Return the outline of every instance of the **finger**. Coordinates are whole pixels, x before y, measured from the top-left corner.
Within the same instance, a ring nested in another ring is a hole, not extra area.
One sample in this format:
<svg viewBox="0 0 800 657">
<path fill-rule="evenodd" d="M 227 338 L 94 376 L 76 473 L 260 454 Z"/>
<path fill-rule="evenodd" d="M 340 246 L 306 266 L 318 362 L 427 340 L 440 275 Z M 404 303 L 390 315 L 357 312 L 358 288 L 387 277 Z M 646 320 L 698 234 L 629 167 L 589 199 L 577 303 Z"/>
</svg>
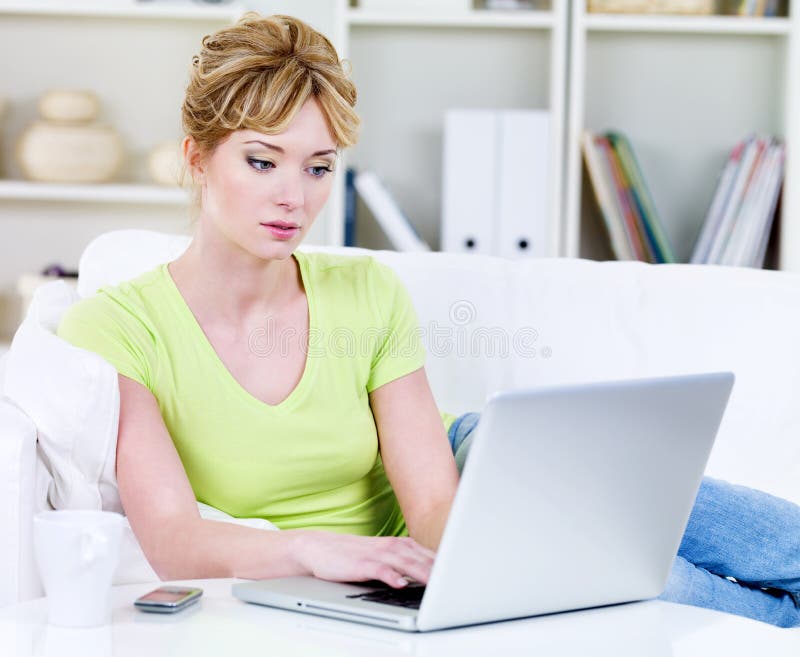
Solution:
<svg viewBox="0 0 800 657">
<path fill-rule="evenodd" d="M 414 558 L 430 567 L 435 559 L 435 553 L 429 550 L 409 537 L 397 537 L 385 539 L 381 546 L 387 550 L 391 549 L 400 554 L 405 554 Z"/>
<path fill-rule="evenodd" d="M 381 581 L 394 588 L 403 588 L 408 584 L 408 580 L 403 575 L 388 564 L 381 561 L 373 561 L 368 563 L 366 570 L 368 574 L 364 579 L 376 579 Z"/>
<path fill-rule="evenodd" d="M 432 565 L 432 561 L 426 557 L 417 554 L 407 549 L 393 549 L 389 548 L 378 557 L 382 562 L 387 564 L 395 570 L 405 576 L 426 584 L 429 578 Z"/>
</svg>

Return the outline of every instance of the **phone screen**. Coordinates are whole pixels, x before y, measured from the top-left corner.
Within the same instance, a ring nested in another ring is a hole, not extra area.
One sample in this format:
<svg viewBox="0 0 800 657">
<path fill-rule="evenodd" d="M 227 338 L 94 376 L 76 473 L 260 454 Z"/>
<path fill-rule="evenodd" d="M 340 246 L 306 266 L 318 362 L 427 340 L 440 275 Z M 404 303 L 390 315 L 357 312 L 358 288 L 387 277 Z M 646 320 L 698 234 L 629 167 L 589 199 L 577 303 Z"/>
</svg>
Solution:
<svg viewBox="0 0 800 657">
<path fill-rule="evenodd" d="M 175 603 L 186 597 L 191 591 L 187 589 L 183 590 L 170 589 L 172 590 L 157 589 L 141 597 L 140 600 L 144 602 L 154 602 Z"/>
<path fill-rule="evenodd" d="M 161 610 L 166 610 L 170 608 L 178 609 L 198 599 L 202 594 L 202 590 L 198 588 L 171 586 L 164 586 L 156 589 L 144 595 L 135 601 L 136 605 L 142 608 L 161 608 Z"/>
</svg>

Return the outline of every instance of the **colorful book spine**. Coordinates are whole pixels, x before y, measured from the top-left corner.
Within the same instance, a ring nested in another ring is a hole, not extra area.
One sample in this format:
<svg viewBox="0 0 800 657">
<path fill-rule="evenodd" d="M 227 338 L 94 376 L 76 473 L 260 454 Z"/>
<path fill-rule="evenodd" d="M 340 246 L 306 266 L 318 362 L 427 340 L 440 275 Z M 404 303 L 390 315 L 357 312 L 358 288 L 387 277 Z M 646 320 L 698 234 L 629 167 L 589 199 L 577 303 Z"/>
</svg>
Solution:
<svg viewBox="0 0 800 657">
<path fill-rule="evenodd" d="M 634 255 L 630 247 L 613 195 L 603 164 L 603 157 L 596 143 L 596 135 L 590 131 L 585 131 L 582 136 L 582 148 L 592 188 L 604 222 L 610 241 L 612 250 L 616 258 L 620 260 L 629 260 L 634 259 Z"/>
<path fill-rule="evenodd" d="M 756 137 L 751 135 L 746 140 L 737 172 L 723 215 L 715 232 L 713 241 L 706 259 L 706 263 L 718 263 L 732 232 L 747 186 L 751 176 L 754 162 L 758 154 L 759 145 Z"/>
<path fill-rule="evenodd" d="M 750 136 L 735 146 L 719 177 L 714 197 L 692 256 L 692 263 L 732 266 L 762 267 L 781 192 L 785 163 L 785 145 L 774 138 Z"/>
<path fill-rule="evenodd" d="M 702 264 L 707 262 L 712 244 L 730 198 L 733 185 L 737 176 L 746 142 L 742 141 L 736 144 L 731 152 L 717 181 L 716 191 L 697 240 L 690 260 L 691 264 Z"/>
<path fill-rule="evenodd" d="M 604 136 L 596 136 L 595 141 L 601 153 L 606 178 L 613 193 L 619 216 L 622 222 L 627 240 L 634 259 L 643 261 L 648 259 L 642 243 L 638 228 L 630 209 L 627 196 L 621 183 L 610 143 Z"/>
<path fill-rule="evenodd" d="M 665 231 L 640 165 L 631 145 L 626 136 L 617 132 L 609 132 L 608 136 L 619 158 L 624 171 L 631 184 L 631 189 L 635 199 L 640 208 L 641 217 L 651 241 L 658 263 L 673 263 L 677 261 L 669 239 Z"/>
<path fill-rule="evenodd" d="M 759 208 L 763 203 L 761 199 L 766 183 L 766 177 L 769 173 L 769 162 L 772 144 L 766 139 L 758 139 L 757 144 L 757 153 L 747 182 L 739 209 L 727 243 L 719 258 L 719 264 L 731 266 L 736 266 L 744 264 L 743 260 L 748 241 L 752 239 L 753 226 L 758 222 L 757 216 Z"/>
<path fill-rule="evenodd" d="M 647 262 L 655 262 L 655 258 L 644 226 L 630 190 L 630 184 L 621 167 L 617 153 L 608 137 L 603 136 L 603 147 L 609 162 L 620 202 L 622 206 L 627 226 L 633 236 L 639 260 Z"/>
<path fill-rule="evenodd" d="M 644 181 L 644 176 L 628 140 L 620 132 L 610 132 L 600 135 L 587 131 L 583 138 L 583 150 L 592 185 L 607 228 L 615 255 L 619 259 L 634 259 L 654 263 L 675 262 L 675 256 L 656 211 L 654 202 Z"/>
</svg>

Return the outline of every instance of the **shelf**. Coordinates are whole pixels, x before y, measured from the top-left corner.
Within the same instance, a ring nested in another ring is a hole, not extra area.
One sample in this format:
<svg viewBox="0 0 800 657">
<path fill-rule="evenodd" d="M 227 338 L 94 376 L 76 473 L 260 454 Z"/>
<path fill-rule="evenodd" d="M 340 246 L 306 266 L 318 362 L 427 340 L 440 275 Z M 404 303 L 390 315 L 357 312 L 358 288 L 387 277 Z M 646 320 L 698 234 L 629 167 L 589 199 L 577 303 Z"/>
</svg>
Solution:
<svg viewBox="0 0 800 657">
<path fill-rule="evenodd" d="M 551 29 L 555 21 L 552 13 L 547 11 L 510 10 L 506 11 L 494 10 L 475 10 L 458 13 L 446 13 L 438 14 L 434 11 L 423 14 L 416 12 L 381 12 L 352 9 L 346 12 L 346 21 L 353 26 L 401 26 L 443 28 L 448 27 L 534 29 Z"/>
<path fill-rule="evenodd" d="M 13 200 L 97 202 L 106 203 L 136 203 L 182 205 L 188 204 L 188 192 L 180 188 L 173 188 L 141 184 L 110 184 L 106 183 L 86 184 L 58 184 L 8 180 L 0 182 L 0 199 Z"/>
<path fill-rule="evenodd" d="M 790 30 L 790 21 L 786 18 L 752 18 L 733 16 L 688 16 L 587 14 L 585 20 L 586 28 L 591 31 L 634 32 L 691 33 L 753 35 L 787 35 Z"/>
<path fill-rule="evenodd" d="M 193 1 L 181 2 L 127 2 L 120 0 L 108 0 L 104 2 L 74 1 L 61 0 L 55 1 L 35 0 L 26 2 L 18 0 L 0 0 L 0 15 L 24 15 L 125 18 L 198 20 L 219 21 L 234 21 L 247 9 L 237 2 L 221 6 L 202 5 Z"/>
</svg>

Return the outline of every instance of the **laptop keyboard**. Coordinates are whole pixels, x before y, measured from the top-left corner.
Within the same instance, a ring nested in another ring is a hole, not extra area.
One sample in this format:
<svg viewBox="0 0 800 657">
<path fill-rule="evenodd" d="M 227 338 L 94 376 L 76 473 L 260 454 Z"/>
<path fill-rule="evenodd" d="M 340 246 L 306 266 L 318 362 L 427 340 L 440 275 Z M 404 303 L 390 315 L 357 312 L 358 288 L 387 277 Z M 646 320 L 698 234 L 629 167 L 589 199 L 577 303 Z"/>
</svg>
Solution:
<svg viewBox="0 0 800 657">
<path fill-rule="evenodd" d="M 419 609 L 425 589 L 425 585 L 411 585 L 400 589 L 389 588 L 363 593 L 347 595 L 348 598 L 358 599 L 403 607 L 413 609 Z"/>
</svg>

